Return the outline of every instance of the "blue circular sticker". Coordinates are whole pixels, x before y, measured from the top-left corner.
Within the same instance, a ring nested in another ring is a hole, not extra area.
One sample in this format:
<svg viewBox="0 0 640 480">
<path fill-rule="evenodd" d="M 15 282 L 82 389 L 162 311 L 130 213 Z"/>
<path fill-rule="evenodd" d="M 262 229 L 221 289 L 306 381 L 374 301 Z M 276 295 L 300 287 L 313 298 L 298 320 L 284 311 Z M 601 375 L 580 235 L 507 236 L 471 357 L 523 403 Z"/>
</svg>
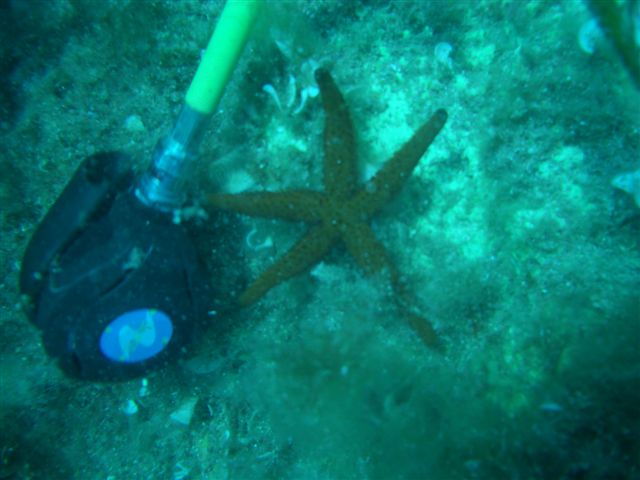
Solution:
<svg viewBox="0 0 640 480">
<path fill-rule="evenodd" d="M 111 360 L 124 363 L 136 363 L 150 358 L 161 352 L 168 344 L 173 334 L 173 327 L 169 316 L 161 311 L 154 309 L 138 309 L 120 315 L 107 325 L 100 338 L 100 347 L 103 354 Z"/>
</svg>

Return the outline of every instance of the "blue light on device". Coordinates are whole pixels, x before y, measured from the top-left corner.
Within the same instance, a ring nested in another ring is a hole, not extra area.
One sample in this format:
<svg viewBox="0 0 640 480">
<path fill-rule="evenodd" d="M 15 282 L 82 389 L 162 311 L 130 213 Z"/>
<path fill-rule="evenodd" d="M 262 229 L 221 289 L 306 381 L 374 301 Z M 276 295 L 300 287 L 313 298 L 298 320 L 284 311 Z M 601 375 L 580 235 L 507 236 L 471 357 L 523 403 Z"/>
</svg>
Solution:
<svg viewBox="0 0 640 480">
<path fill-rule="evenodd" d="M 173 332 L 173 326 L 169 316 L 160 310 L 144 308 L 127 312 L 119 316 L 107 325 L 100 338 L 100 347 L 103 354 L 111 360 L 122 363 L 134 363 L 149 359 L 163 350 L 170 342 Z"/>
</svg>

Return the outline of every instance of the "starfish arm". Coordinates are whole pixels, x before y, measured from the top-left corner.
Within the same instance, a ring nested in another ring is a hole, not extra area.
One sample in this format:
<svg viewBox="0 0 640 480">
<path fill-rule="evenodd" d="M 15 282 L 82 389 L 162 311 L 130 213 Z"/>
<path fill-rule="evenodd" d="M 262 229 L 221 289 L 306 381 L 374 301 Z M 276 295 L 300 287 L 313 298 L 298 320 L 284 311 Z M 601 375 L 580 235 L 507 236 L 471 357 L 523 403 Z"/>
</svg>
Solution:
<svg viewBox="0 0 640 480">
<path fill-rule="evenodd" d="M 404 315 L 407 322 L 414 332 L 424 344 L 428 347 L 437 349 L 441 347 L 440 343 L 440 339 L 433 325 L 429 320 L 411 312 L 405 312 Z"/>
<path fill-rule="evenodd" d="M 370 226 L 362 222 L 356 222 L 348 225 L 341 237 L 345 245 L 348 252 L 353 256 L 357 263 L 364 271 L 368 275 L 373 275 L 385 271 L 389 274 L 393 283 L 397 274 L 393 265 L 389 260 L 387 253 L 383 245 L 379 242 Z"/>
<path fill-rule="evenodd" d="M 406 286 L 395 267 L 389 258 L 383 245 L 378 241 L 370 227 L 364 223 L 350 224 L 346 234 L 342 237 L 347 249 L 354 257 L 361 268 L 369 275 L 387 271 L 390 278 L 390 282 L 394 292 L 395 301 L 399 308 L 401 314 L 410 327 L 425 345 L 429 347 L 437 347 L 439 342 L 438 336 L 430 321 L 413 312 L 409 306 L 414 304 Z"/>
<path fill-rule="evenodd" d="M 323 68 L 315 71 L 315 77 L 321 93 L 323 107 L 325 112 L 324 149 L 324 184 L 328 195 L 337 198 L 348 198 L 355 192 L 357 181 L 357 163 L 354 128 L 347 104 L 329 72 Z"/>
<path fill-rule="evenodd" d="M 334 242 L 336 236 L 333 230 L 319 226 L 311 228 L 290 250 L 257 278 L 240 296 L 238 301 L 241 306 L 247 306 L 254 303 L 267 293 L 273 287 L 303 272 L 319 261 L 327 252 Z"/>
<path fill-rule="evenodd" d="M 378 211 L 398 192 L 430 145 L 434 140 L 445 124 L 448 116 L 444 109 L 438 109 L 431 118 L 416 131 L 409 141 L 400 148 L 389 161 L 385 163 L 365 187 L 359 192 L 354 200 L 356 204 L 368 218 Z"/>
<path fill-rule="evenodd" d="M 234 211 L 243 214 L 257 217 L 276 218 L 294 221 L 316 222 L 320 220 L 320 210 L 324 200 L 324 193 L 308 190 L 277 192 L 250 192 L 238 194 L 225 194 L 213 193 L 207 195 L 207 204 L 218 209 Z"/>
</svg>

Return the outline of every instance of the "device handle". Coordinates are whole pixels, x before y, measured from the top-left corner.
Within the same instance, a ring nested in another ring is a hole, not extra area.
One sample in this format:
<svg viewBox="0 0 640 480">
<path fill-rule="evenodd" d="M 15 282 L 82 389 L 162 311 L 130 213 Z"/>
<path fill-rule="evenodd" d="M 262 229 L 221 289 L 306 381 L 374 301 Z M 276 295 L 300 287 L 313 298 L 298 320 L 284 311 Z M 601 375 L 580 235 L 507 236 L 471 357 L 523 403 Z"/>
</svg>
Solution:
<svg viewBox="0 0 640 480">
<path fill-rule="evenodd" d="M 228 0 L 221 14 L 213 34 L 185 97 L 185 103 L 170 134 L 160 140 L 156 147 L 151 167 L 142 178 L 136 189 L 136 196 L 145 204 L 164 211 L 170 211 L 180 207 L 184 203 L 185 195 L 183 185 L 191 163 L 194 158 L 209 120 L 219 101 L 249 37 L 251 30 L 262 4 L 262 0 Z"/>
<path fill-rule="evenodd" d="M 213 34 L 205 51 L 195 75 L 186 94 L 185 101 L 190 108 L 202 114 L 209 115 L 213 112 L 219 101 L 249 37 L 252 28 L 262 4 L 261 0 L 228 0 L 219 19 Z"/>
</svg>

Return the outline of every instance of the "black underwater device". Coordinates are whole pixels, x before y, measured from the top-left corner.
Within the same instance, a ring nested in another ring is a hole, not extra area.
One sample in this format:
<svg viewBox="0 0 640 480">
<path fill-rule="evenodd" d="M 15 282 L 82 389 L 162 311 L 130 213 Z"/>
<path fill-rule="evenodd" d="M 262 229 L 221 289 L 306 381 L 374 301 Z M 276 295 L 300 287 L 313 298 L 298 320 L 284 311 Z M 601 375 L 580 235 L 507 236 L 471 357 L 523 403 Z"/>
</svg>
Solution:
<svg viewBox="0 0 640 480">
<path fill-rule="evenodd" d="M 64 372 L 73 377 L 91 380 L 124 380 L 143 375 L 174 360 L 184 351 L 206 316 L 210 290 L 207 276 L 193 244 L 187 226 L 173 223 L 171 214 L 151 207 L 139 201 L 134 192 L 135 180 L 127 157 L 120 153 L 99 153 L 84 160 L 34 233 L 25 253 L 20 274 L 20 288 L 30 320 L 41 330 L 45 349 L 58 363 Z"/>
<path fill-rule="evenodd" d="M 42 332 L 44 347 L 66 373 L 74 377 L 92 380 L 122 380 L 144 375 L 151 370 L 171 362 L 184 351 L 207 317 L 207 302 L 215 303 L 206 272 L 198 257 L 195 241 L 207 234 L 195 235 L 190 225 L 173 222 L 173 213 L 184 205 L 186 180 L 193 175 L 191 167 L 209 119 L 213 114 L 246 43 L 261 6 L 260 1 L 246 2 L 227 2 L 185 97 L 185 102 L 170 134 L 156 145 L 151 166 L 139 180 L 135 179 L 126 156 L 119 153 L 100 153 L 85 159 L 34 233 L 24 255 L 20 275 L 20 286 L 30 319 Z M 213 237 L 222 239 L 217 231 Z"/>
</svg>

